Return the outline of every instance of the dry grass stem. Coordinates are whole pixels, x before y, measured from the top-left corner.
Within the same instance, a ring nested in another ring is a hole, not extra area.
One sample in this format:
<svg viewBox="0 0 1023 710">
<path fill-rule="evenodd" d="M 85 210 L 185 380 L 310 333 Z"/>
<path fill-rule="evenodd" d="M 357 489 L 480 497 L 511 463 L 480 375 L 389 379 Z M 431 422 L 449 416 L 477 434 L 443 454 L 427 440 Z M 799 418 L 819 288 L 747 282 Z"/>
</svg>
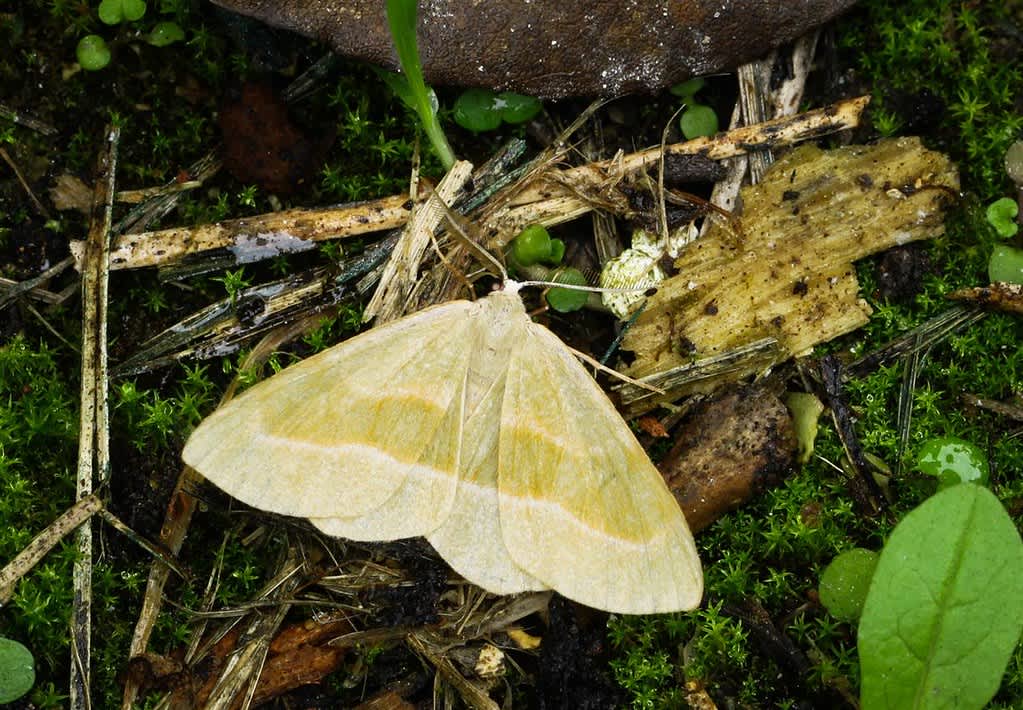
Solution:
<svg viewBox="0 0 1023 710">
<path fill-rule="evenodd" d="M 108 252 L 120 131 L 115 126 L 105 130 L 105 149 L 99 160 L 89 235 L 84 244 L 82 264 L 83 339 L 81 357 L 81 401 L 76 500 L 86 499 L 93 494 L 94 482 L 107 480 L 110 470 L 107 354 L 107 309 L 109 278 Z M 85 524 L 78 528 L 77 537 L 78 556 L 73 569 L 73 597 L 71 621 L 71 672 L 69 705 L 74 710 L 91 709 L 91 622 L 93 541 L 91 525 Z"/>
</svg>

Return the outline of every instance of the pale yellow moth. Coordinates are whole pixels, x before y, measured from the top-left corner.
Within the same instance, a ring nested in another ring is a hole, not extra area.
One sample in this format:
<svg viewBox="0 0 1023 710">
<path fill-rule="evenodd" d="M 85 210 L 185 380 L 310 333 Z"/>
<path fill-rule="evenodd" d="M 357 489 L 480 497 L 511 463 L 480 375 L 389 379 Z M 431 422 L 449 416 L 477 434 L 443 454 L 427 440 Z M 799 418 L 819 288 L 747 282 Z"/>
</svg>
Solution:
<svg viewBox="0 0 1023 710">
<path fill-rule="evenodd" d="M 557 337 L 529 317 L 512 281 L 479 301 L 451 301 L 378 327 L 283 370 L 217 410 L 194 431 L 183 452 L 183 460 L 229 494 L 258 509 L 305 518 L 330 535 L 371 542 L 424 535 L 444 559 L 466 579 L 497 595 L 550 588 L 584 605 L 619 613 L 637 614 L 689 610 L 698 605 L 702 594 L 702 571 L 691 534 L 678 505 L 638 441 L 598 385 Z"/>
</svg>

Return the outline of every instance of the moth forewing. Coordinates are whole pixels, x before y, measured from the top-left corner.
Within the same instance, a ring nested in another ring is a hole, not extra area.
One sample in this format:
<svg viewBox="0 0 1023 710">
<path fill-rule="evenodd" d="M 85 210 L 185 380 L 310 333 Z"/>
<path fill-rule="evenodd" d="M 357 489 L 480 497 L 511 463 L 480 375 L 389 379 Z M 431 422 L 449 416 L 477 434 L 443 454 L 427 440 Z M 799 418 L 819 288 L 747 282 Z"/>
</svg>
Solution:
<svg viewBox="0 0 1023 710">
<path fill-rule="evenodd" d="M 205 419 L 190 437 L 182 458 L 224 491 L 254 507 L 282 514 L 309 518 L 358 517 L 375 511 L 398 494 L 419 498 L 426 519 L 405 521 L 423 535 L 447 516 L 457 481 L 460 428 L 451 408 L 460 408 L 465 374 L 470 356 L 469 348 L 450 348 L 469 327 L 464 315 L 473 304 L 457 300 L 371 330 L 307 359 L 252 387 Z M 382 525 L 372 539 L 391 539 Z"/>
</svg>

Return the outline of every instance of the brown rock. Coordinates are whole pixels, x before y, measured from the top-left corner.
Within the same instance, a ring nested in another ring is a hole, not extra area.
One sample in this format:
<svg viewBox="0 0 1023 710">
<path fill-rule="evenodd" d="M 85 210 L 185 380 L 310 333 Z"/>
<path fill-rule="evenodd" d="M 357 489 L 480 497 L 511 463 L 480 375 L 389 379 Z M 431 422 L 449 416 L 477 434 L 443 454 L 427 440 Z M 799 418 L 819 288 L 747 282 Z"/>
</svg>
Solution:
<svg viewBox="0 0 1023 710">
<path fill-rule="evenodd" d="M 761 386 L 731 386 L 708 400 L 697 405 L 686 417 L 677 433 L 676 443 L 659 467 L 694 532 L 704 529 L 718 518 L 741 505 L 768 486 L 779 482 L 792 464 L 796 448 L 796 442 L 791 418 L 784 404 L 773 394 Z"/>
<path fill-rule="evenodd" d="M 828 20 L 854 4 L 855 0 L 688 0 L 585 0 L 573 3 L 520 0 L 480 2 L 465 0 L 424 0 L 420 3 L 419 46 L 427 82 L 442 85 L 478 86 L 548 98 L 582 95 L 614 96 L 632 92 L 651 92 L 692 77 L 730 70 Z M 329 43 L 338 53 L 394 68 L 398 65 L 387 26 L 383 1 L 377 0 L 213 0 L 218 5 Z"/>
</svg>

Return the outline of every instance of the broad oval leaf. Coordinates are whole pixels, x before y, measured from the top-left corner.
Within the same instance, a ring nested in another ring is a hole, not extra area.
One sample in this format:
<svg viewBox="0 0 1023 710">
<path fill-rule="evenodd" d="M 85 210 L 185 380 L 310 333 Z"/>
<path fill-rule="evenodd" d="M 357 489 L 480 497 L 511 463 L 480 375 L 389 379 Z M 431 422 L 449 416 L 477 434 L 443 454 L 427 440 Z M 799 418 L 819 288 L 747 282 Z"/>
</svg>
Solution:
<svg viewBox="0 0 1023 710">
<path fill-rule="evenodd" d="M 954 708 L 981 708 L 995 695 L 1023 626 L 1023 540 L 998 499 L 985 487 L 961 483 L 937 494 L 909 513 L 896 527 L 881 554 L 862 613 L 858 643 L 861 667 L 861 702 L 862 710 Z"/>
<path fill-rule="evenodd" d="M 35 680 L 34 659 L 31 652 L 20 643 L 11 639 L 0 637 L 0 703 L 6 704 L 18 699 L 31 690 Z"/>
</svg>

